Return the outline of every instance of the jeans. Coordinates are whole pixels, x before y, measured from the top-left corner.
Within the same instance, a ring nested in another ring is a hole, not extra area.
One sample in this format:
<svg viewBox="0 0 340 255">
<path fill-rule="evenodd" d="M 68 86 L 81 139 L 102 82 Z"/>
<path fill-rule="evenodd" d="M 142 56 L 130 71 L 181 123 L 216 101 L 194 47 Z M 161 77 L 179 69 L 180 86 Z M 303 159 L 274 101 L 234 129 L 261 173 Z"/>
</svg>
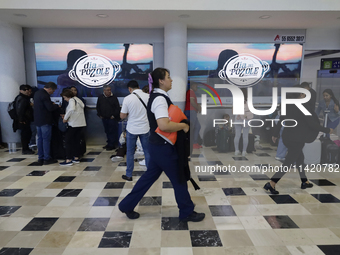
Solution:
<svg viewBox="0 0 340 255">
<path fill-rule="evenodd" d="M 37 141 L 36 140 L 37 131 L 36 126 L 34 122 L 31 122 L 30 126 L 32 134 L 31 137 L 29 145 L 36 145 Z"/>
<path fill-rule="evenodd" d="M 50 144 L 51 140 L 52 126 L 47 124 L 48 125 L 39 126 L 35 127 L 37 128 L 38 142 L 38 159 L 41 160 L 48 160 L 51 158 L 50 153 Z"/>
<path fill-rule="evenodd" d="M 235 151 L 239 151 L 239 143 L 242 131 L 243 129 L 243 151 L 246 152 L 248 144 L 248 136 L 250 128 L 247 123 L 246 121 L 245 127 L 241 124 L 235 124 L 235 136 L 234 141 Z"/>
<path fill-rule="evenodd" d="M 280 134 L 279 143 L 278 141 L 278 146 L 277 150 L 276 157 L 281 158 L 285 158 L 287 153 L 287 148 L 283 143 L 282 139 L 282 135 L 284 127 L 281 127 Z"/>
<path fill-rule="evenodd" d="M 107 147 L 114 148 L 118 147 L 118 123 L 116 119 L 102 119 L 103 124 L 104 128 L 107 138 Z"/>
<path fill-rule="evenodd" d="M 197 112 L 194 110 L 188 110 L 184 112 L 184 113 L 190 121 L 190 137 L 192 140 L 192 144 L 196 144 L 198 141 L 198 137 L 201 127 L 201 126 L 198 120 L 197 116 Z"/>
<path fill-rule="evenodd" d="M 148 146 L 149 148 L 149 141 L 148 143 L 149 137 L 149 132 L 145 134 L 140 134 L 136 135 L 132 134 L 127 131 L 126 132 L 126 136 L 127 152 L 126 157 L 127 165 L 126 176 L 131 177 L 132 177 L 132 173 L 134 168 L 134 156 L 137 139 L 139 136 L 142 145 L 145 157 L 146 165 L 147 168 L 150 159 L 150 156 Z"/>
</svg>

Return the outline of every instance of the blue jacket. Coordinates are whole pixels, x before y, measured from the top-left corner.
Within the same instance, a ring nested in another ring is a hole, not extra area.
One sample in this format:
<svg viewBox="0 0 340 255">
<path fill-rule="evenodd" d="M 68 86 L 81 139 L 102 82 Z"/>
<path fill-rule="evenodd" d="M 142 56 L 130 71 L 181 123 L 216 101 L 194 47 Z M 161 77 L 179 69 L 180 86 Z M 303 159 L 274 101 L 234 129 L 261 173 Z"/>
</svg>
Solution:
<svg viewBox="0 0 340 255">
<path fill-rule="evenodd" d="M 326 104 L 327 103 L 323 100 L 320 101 L 318 107 L 317 106 L 316 113 L 318 117 L 321 111 L 322 111 L 325 116 L 324 112 L 326 109 L 330 111 L 328 114 L 328 118 L 333 122 L 334 121 L 340 117 L 340 110 L 337 114 L 334 110 L 335 102 L 331 99 L 330 103 L 329 104 L 327 108 Z"/>
<path fill-rule="evenodd" d="M 51 125 L 53 124 L 52 112 L 58 109 L 59 109 L 59 105 L 53 104 L 48 93 L 45 89 L 40 89 L 35 93 L 34 98 L 34 118 L 35 124 L 36 126 Z"/>
</svg>

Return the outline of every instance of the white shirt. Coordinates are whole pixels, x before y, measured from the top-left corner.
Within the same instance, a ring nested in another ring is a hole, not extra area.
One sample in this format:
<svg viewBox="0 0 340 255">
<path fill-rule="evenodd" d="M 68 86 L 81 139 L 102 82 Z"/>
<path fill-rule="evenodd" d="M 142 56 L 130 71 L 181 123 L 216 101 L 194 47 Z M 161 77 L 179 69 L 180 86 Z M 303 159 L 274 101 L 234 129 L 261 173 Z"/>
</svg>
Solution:
<svg viewBox="0 0 340 255">
<path fill-rule="evenodd" d="M 84 104 L 79 98 L 75 97 L 74 97 L 69 100 L 68 105 L 66 109 L 66 113 L 65 114 L 64 119 L 68 120 L 68 122 L 69 126 L 74 127 L 81 127 L 86 126 L 86 124 L 84 112 Z"/>
<path fill-rule="evenodd" d="M 168 105 L 166 100 L 163 96 L 159 96 L 155 98 L 151 106 L 151 112 L 154 113 L 155 117 L 156 120 L 160 118 L 167 118 L 169 117 L 168 112 Z M 169 95 L 164 90 L 157 88 L 155 88 L 154 91 L 155 93 L 159 93 L 169 97 Z"/>
<path fill-rule="evenodd" d="M 135 135 L 148 133 L 150 131 L 146 108 L 144 107 L 142 103 L 137 96 L 132 93 L 135 93 L 140 96 L 140 97 L 146 105 L 147 105 L 149 98 L 149 94 L 144 93 L 141 89 L 135 89 L 131 94 L 124 98 L 121 110 L 121 113 L 128 114 L 128 119 L 127 126 L 126 128 L 128 132 Z"/>
</svg>

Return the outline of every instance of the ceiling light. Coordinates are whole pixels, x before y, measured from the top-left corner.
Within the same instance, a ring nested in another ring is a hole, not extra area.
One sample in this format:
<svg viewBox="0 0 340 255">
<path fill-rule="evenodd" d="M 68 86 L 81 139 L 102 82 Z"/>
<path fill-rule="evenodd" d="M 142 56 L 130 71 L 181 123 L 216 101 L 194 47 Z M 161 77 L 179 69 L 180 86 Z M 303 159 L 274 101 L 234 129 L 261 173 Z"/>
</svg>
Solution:
<svg viewBox="0 0 340 255">
<path fill-rule="evenodd" d="M 106 18 L 109 16 L 105 14 L 97 14 L 96 16 L 100 18 Z"/>
<path fill-rule="evenodd" d="M 189 18 L 191 16 L 187 14 L 183 14 L 181 15 L 177 16 L 180 18 Z"/>
<path fill-rule="evenodd" d="M 27 15 L 18 13 L 19 14 L 13 14 L 14 16 L 19 17 L 27 17 Z"/>
<path fill-rule="evenodd" d="M 262 16 L 258 17 L 261 19 L 268 19 L 272 17 L 269 15 L 264 15 Z"/>
</svg>

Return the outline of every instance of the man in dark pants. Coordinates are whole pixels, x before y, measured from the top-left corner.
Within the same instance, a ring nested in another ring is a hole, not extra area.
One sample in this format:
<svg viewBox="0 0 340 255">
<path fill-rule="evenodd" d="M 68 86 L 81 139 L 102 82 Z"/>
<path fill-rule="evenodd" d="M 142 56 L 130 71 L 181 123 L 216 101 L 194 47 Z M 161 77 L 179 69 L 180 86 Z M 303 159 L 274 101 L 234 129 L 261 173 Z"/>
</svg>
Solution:
<svg viewBox="0 0 340 255">
<path fill-rule="evenodd" d="M 57 85 L 52 82 L 48 82 L 43 89 L 37 91 L 34 96 L 34 118 L 37 130 L 38 140 L 38 163 L 42 165 L 42 164 L 46 165 L 50 164 L 57 163 L 57 160 L 51 158 L 50 153 L 50 146 L 53 120 L 52 116 L 52 112 L 58 109 L 60 107 L 51 101 L 50 96 L 57 89 Z"/>
<path fill-rule="evenodd" d="M 108 151 L 112 150 L 118 147 L 118 124 L 120 112 L 120 107 L 119 102 L 116 96 L 112 93 L 109 85 L 105 85 L 103 88 L 103 94 L 98 97 L 96 108 L 97 110 L 97 114 L 102 120 L 105 131 L 107 138 L 107 145 L 102 147 Z"/>
<path fill-rule="evenodd" d="M 20 86 L 20 93 L 16 98 L 15 103 L 16 111 L 18 118 L 18 127 L 21 131 L 22 154 L 32 154 L 36 153 L 33 150 L 29 149 L 29 144 L 31 137 L 32 134 L 30 125 L 33 120 L 33 110 L 32 106 L 30 102 L 31 88 L 31 86 L 24 84 Z"/>
</svg>

